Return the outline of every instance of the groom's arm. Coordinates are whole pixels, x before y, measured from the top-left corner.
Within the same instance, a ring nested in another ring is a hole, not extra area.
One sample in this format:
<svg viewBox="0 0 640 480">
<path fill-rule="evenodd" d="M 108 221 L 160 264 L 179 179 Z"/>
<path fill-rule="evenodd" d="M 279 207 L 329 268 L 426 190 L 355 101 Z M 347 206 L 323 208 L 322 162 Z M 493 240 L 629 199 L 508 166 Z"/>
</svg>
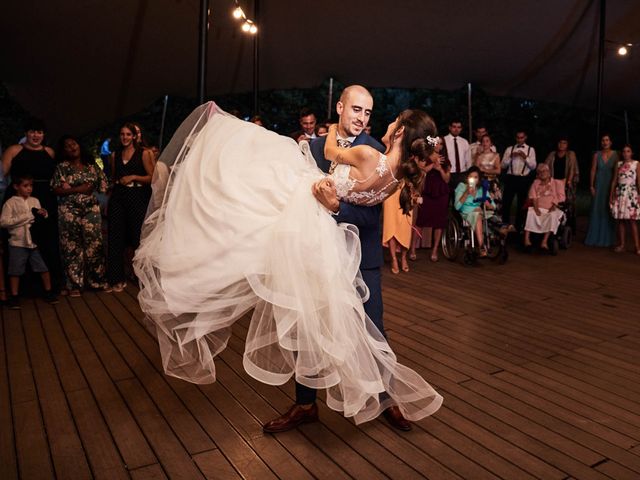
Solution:
<svg viewBox="0 0 640 480">
<path fill-rule="evenodd" d="M 331 181 L 324 180 L 313 185 L 312 192 L 316 199 L 328 210 L 334 214 L 337 222 L 342 223 L 349 223 L 359 227 L 364 228 L 375 226 L 379 224 L 381 208 L 381 204 L 370 207 L 360 206 L 355 205 L 342 201 L 338 201 L 335 186 Z"/>
<path fill-rule="evenodd" d="M 340 223 L 349 223 L 359 227 L 363 227 L 374 226 L 378 224 L 380 220 L 380 206 L 367 207 L 354 205 L 341 200 L 339 210 L 335 216 L 336 221 Z"/>
</svg>

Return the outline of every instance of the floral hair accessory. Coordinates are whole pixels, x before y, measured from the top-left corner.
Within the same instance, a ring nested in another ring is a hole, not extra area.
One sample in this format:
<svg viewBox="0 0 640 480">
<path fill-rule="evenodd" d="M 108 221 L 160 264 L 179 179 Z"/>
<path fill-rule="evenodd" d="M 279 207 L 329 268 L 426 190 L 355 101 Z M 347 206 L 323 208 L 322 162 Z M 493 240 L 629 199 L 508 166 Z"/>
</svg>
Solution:
<svg viewBox="0 0 640 480">
<path fill-rule="evenodd" d="M 434 147 L 438 145 L 439 141 L 438 137 L 434 137 L 428 136 L 426 138 L 427 143 L 431 146 Z"/>
</svg>

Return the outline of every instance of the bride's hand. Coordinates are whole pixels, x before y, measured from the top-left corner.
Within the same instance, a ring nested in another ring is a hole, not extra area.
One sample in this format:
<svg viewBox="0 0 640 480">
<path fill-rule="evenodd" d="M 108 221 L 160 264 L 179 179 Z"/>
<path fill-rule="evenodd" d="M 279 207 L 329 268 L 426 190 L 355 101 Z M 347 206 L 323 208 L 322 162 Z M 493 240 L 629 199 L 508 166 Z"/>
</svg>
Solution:
<svg viewBox="0 0 640 480">
<path fill-rule="evenodd" d="M 339 211 L 339 203 L 334 181 L 329 177 L 325 177 L 325 178 L 317 182 L 312 185 L 312 192 L 315 198 L 326 208 L 330 211 L 335 212 Z"/>
</svg>

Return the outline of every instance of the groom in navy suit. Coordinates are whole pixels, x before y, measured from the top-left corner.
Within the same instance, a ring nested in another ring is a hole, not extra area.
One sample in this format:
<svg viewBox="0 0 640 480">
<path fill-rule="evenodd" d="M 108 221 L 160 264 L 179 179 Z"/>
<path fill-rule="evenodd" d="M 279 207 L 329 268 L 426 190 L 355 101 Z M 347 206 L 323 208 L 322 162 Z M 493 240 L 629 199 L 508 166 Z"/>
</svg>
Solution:
<svg viewBox="0 0 640 480">
<path fill-rule="evenodd" d="M 365 312 L 380 331 L 384 334 L 380 268 L 383 264 L 380 224 L 381 204 L 370 207 L 352 205 L 338 200 L 334 187 L 323 182 L 314 193 L 319 202 L 334 213 L 337 222 L 353 224 L 358 227 L 361 246 L 361 258 L 360 271 L 370 293 L 369 299 L 364 305 Z M 363 86 L 351 85 L 344 90 L 336 106 L 336 110 L 339 116 L 337 133 L 339 146 L 345 148 L 360 145 L 368 145 L 384 153 L 384 146 L 364 132 L 372 113 L 373 97 Z M 277 433 L 289 430 L 301 424 L 318 421 L 318 411 L 316 403 L 317 390 L 296 383 L 296 403 L 283 415 L 265 424 L 262 429 L 268 433 Z M 327 137 L 320 137 L 310 144 L 311 151 L 320 169 L 326 173 L 330 173 L 332 165 L 324 156 L 324 148 Z M 392 426 L 401 430 L 411 430 L 410 424 L 402 415 L 398 407 L 391 407 L 384 411 L 384 415 Z"/>
</svg>

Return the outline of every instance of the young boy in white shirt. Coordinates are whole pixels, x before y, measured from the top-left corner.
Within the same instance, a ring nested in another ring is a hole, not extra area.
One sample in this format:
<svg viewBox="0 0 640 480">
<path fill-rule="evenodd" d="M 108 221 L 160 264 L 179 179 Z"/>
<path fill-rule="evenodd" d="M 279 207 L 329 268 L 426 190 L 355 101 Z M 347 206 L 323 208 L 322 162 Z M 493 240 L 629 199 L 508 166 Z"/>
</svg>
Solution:
<svg viewBox="0 0 640 480">
<path fill-rule="evenodd" d="M 20 309 L 18 295 L 20 278 L 24 273 L 28 261 L 33 272 L 40 274 L 45 292 L 44 298 L 48 303 L 53 304 L 58 302 L 57 298 L 51 289 L 51 278 L 47 267 L 31 235 L 31 225 L 36 221 L 36 217 L 47 218 L 48 212 L 42 208 L 38 199 L 31 196 L 33 189 L 33 178 L 27 175 L 14 179 L 12 184 L 17 194 L 5 202 L 0 217 L 0 226 L 7 229 L 10 235 L 9 242 L 9 264 L 8 271 L 11 295 L 7 305 L 12 309 Z"/>
</svg>

